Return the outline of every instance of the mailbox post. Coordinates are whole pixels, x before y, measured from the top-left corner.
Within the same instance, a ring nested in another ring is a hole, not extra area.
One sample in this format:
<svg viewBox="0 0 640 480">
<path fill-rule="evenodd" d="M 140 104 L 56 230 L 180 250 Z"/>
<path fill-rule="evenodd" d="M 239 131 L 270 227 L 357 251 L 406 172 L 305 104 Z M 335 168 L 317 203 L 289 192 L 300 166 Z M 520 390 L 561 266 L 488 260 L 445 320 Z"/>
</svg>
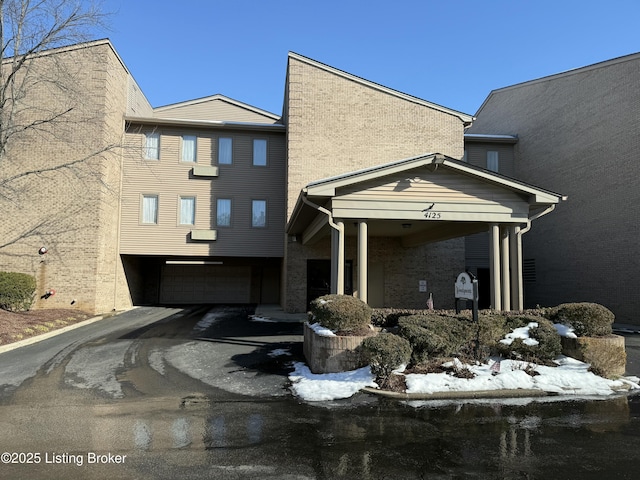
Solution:
<svg viewBox="0 0 640 480">
<path fill-rule="evenodd" d="M 476 277 L 470 272 L 464 272 L 459 274 L 456 280 L 455 285 L 456 312 L 459 313 L 458 300 L 471 300 L 473 304 L 472 310 L 473 320 L 474 322 L 478 322 L 478 282 Z"/>
</svg>

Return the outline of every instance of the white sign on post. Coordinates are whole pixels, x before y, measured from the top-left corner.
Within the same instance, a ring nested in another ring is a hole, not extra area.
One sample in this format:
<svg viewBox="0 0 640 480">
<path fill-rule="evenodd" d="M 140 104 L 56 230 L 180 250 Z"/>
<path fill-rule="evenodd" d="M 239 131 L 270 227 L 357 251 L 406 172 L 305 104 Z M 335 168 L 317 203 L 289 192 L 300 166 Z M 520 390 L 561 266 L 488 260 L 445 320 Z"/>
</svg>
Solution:
<svg viewBox="0 0 640 480">
<path fill-rule="evenodd" d="M 473 283 L 471 277 L 466 273 L 464 272 L 459 274 L 456 280 L 455 285 L 455 299 L 463 299 L 474 300 L 474 294 Z"/>
</svg>

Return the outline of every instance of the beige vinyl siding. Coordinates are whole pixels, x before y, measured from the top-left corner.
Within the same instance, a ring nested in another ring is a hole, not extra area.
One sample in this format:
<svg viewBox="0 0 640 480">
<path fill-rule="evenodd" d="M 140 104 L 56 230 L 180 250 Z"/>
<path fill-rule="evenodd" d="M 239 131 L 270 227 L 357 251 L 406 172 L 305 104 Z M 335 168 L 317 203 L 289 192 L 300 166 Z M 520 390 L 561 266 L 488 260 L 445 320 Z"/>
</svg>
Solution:
<svg viewBox="0 0 640 480">
<path fill-rule="evenodd" d="M 179 130 L 179 129 L 155 129 L 161 133 L 160 161 L 143 160 L 140 156 L 130 155 L 125 159 L 122 208 L 121 249 L 122 254 L 205 256 L 282 257 L 284 248 L 285 174 L 285 140 L 283 134 L 257 135 L 247 132 Z M 194 163 L 180 162 L 182 134 L 197 134 L 197 165 L 213 163 L 217 157 L 217 138 L 221 136 L 234 138 L 234 164 L 220 165 L 218 177 L 195 177 L 191 174 Z M 142 225 L 140 219 L 141 194 L 158 194 L 158 225 Z M 179 225 L 179 196 L 191 196 L 196 198 L 196 216 L 194 225 Z M 232 198 L 232 210 L 231 227 L 216 227 L 215 207 L 217 198 Z M 251 201 L 258 198 L 267 200 L 267 226 L 256 230 L 251 225 Z M 268 138 L 268 167 L 256 167 L 252 165 L 253 137 Z M 189 234 L 193 230 L 217 230 L 216 241 L 192 241 Z M 127 134 L 126 139 L 129 151 L 134 152 L 142 145 L 145 128 L 141 131 Z"/>
<path fill-rule="evenodd" d="M 168 106 L 156 110 L 154 116 L 160 118 L 192 120 L 228 121 L 271 124 L 277 123 L 275 119 L 243 107 L 227 102 L 222 99 L 212 99 L 199 102 L 192 102 L 188 104 L 179 104 L 174 107 Z"/>
<path fill-rule="evenodd" d="M 418 173 L 409 178 L 404 175 L 395 176 L 383 183 L 372 181 L 346 188 L 332 201 L 334 216 L 349 218 L 398 218 L 425 219 L 424 209 L 434 204 L 430 211 L 439 214 L 437 220 L 502 221 L 515 221 L 519 218 L 527 218 L 529 207 L 527 200 L 519 195 L 504 188 L 461 175 L 443 171 L 431 172 L 425 168 L 424 173 Z"/>
<path fill-rule="evenodd" d="M 514 145 L 510 144 L 489 143 L 485 144 L 473 142 L 467 142 L 465 146 L 466 156 L 466 160 L 469 164 L 487 169 L 487 151 L 493 151 L 498 152 L 499 173 L 507 176 L 514 177 Z"/>
</svg>

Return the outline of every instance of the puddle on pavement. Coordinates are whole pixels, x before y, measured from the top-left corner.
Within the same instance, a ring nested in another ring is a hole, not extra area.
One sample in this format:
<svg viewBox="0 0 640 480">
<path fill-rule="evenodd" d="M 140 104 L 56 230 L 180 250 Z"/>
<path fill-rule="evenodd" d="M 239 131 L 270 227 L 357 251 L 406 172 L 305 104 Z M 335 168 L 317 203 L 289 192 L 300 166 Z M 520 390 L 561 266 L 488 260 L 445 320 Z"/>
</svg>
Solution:
<svg viewBox="0 0 640 480">
<path fill-rule="evenodd" d="M 89 406 L 49 407 L 38 412 L 38 424 L 31 424 L 35 406 L 19 405 L 0 407 L 0 418 L 11 418 L 11 422 L 4 422 L 0 449 L 45 449 L 54 444 L 57 452 L 79 452 L 94 451 L 128 454 L 128 462 L 117 472 L 134 477 L 151 465 L 168 478 L 214 474 L 214 469 L 243 469 L 251 465 L 274 478 L 290 475 L 312 478 L 564 478 L 624 478 L 635 472 L 640 446 L 640 397 L 621 397 L 607 400 L 509 405 L 499 402 L 483 404 L 423 404 L 418 406 L 365 396 L 342 402 L 309 404 L 290 399 L 260 400 L 241 398 L 231 401 L 219 401 L 197 391 L 183 395 Z"/>
</svg>

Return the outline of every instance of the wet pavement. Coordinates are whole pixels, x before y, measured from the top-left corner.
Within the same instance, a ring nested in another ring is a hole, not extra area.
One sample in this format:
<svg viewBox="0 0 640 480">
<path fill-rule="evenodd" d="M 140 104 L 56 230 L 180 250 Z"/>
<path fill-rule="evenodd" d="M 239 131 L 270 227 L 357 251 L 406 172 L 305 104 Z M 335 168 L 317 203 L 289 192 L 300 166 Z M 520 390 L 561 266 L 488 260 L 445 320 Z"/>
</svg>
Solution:
<svg viewBox="0 0 640 480">
<path fill-rule="evenodd" d="M 291 396 L 286 384 L 290 361 L 301 360 L 301 324 L 293 322 L 249 322 L 244 308 L 188 309 L 141 308 L 0 356 L 0 455 L 3 451 L 0 479 L 47 478 L 173 479 L 178 478 L 253 479 L 319 479 L 524 478 L 567 479 L 636 478 L 640 453 L 640 397 L 618 396 L 606 399 L 548 403 L 540 401 L 432 402 L 399 402 L 361 393 L 342 401 L 307 403 Z M 631 361 L 637 361 L 638 336 L 627 335 Z"/>
</svg>

